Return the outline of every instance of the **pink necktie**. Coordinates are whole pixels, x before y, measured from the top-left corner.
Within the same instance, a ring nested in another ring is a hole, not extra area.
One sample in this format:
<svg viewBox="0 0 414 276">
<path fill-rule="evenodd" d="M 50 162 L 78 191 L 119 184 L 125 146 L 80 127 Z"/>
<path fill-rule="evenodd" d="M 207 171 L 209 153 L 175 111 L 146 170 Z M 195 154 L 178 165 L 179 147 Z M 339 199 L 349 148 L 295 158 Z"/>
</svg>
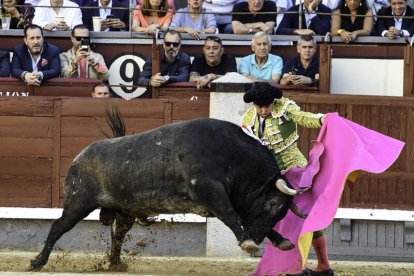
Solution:
<svg viewBox="0 0 414 276">
<path fill-rule="evenodd" d="M 88 78 L 86 76 L 86 59 L 84 58 L 83 57 L 80 61 L 80 68 L 79 66 L 80 74 L 80 78 L 84 78 L 84 79 Z"/>
</svg>

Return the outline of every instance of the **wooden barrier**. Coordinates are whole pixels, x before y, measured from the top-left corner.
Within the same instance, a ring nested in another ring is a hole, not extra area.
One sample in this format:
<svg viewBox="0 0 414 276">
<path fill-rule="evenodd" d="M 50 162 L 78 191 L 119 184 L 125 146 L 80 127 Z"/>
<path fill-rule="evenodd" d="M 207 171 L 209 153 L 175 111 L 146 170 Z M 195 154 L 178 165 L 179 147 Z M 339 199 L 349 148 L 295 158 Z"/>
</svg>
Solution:
<svg viewBox="0 0 414 276">
<path fill-rule="evenodd" d="M 50 79 L 46 81 L 40 86 L 31 86 L 27 85 L 22 81 L 18 79 L 11 77 L 7 77 L 5 78 L 0 78 L 0 96 L 59 96 L 82 97 L 91 97 L 92 89 L 94 85 L 102 81 L 95 79 L 64 78 L 56 78 Z"/>
<path fill-rule="evenodd" d="M 106 104 L 118 104 L 125 120 L 128 134 L 142 132 L 169 123 L 201 117 L 208 117 L 209 99 L 200 96 L 197 100 L 190 100 L 189 96 L 194 94 L 190 91 L 181 98 L 140 99 L 128 101 L 120 99 L 68 98 L 44 97 L 0 97 L 0 206 L 43 207 L 55 207 L 62 206 L 62 182 L 72 159 L 85 146 L 94 141 L 105 138 L 101 131 L 110 132 L 104 117 L 104 108 Z M 387 172 L 378 175 L 366 174 L 359 178 L 352 191 L 346 186 L 341 203 L 342 208 L 376 208 L 408 210 L 414 210 L 414 165 L 412 158 L 414 151 L 414 98 L 324 95 L 320 94 L 291 92 L 285 90 L 285 95 L 294 100 L 301 106 L 302 110 L 314 112 L 337 112 L 342 116 L 360 124 L 406 142 L 403 152 L 393 166 Z M 318 130 L 300 128 L 300 148 L 305 153 L 309 151 L 312 139 L 316 138 Z"/>
</svg>

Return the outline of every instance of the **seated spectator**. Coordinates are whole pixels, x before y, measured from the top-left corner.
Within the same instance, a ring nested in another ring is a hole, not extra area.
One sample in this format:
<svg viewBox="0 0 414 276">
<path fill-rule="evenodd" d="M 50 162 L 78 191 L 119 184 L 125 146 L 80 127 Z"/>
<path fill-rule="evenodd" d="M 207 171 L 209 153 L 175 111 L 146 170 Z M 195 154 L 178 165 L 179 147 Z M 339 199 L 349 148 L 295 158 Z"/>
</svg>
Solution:
<svg viewBox="0 0 414 276">
<path fill-rule="evenodd" d="M 176 9 L 175 4 L 175 0 L 166 0 L 168 7 L 172 9 L 174 12 Z M 142 6 L 145 0 L 137 0 L 136 3 L 137 5 L 141 5 Z M 129 4 L 129 1 L 128 2 Z"/>
<path fill-rule="evenodd" d="M 335 10 L 338 6 L 340 2 L 340 0 L 322 0 L 322 4 L 323 4 L 328 7 L 332 10 Z M 304 0 L 297 0 L 295 1 L 295 5 L 301 4 L 300 3 L 300 1 L 304 2 L 302 1 Z M 379 0 L 382 1 L 387 1 L 385 0 Z M 371 0 L 373 1 L 375 0 Z"/>
<path fill-rule="evenodd" d="M 152 57 L 148 57 L 138 80 L 138 84 L 147 86 L 158 87 L 175 82 L 187 82 L 188 80 L 191 63 L 190 58 L 187 54 L 179 52 L 181 45 L 181 34 L 173 30 L 168 30 L 164 36 L 164 50 L 161 56 L 161 71 L 152 76 Z"/>
<path fill-rule="evenodd" d="M 62 77 L 91 78 L 99 79 L 105 82 L 109 77 L 109 72 L 102 55 L 91 50 L 89 46 L 90 32 L 86 25 L 76 25 L 71 32 L 71 39 L 73 47 L 66 52 L 60 54 L 61 68 L 61 73 Z"/>
<path fill-rule="evenodd" d="M 62 31 L 66 31 L 71 29 L 75 26 L 82 23 L 82 14 L 80 9 L 78 5 L 68 0 L 42 0 L 35 8 L 35 15 L 33 19 L 33 24 L 39 25 L 44 29 L 50 31 L 55 30 Z M 60 16 L 65 19 L 62 21 L 56 22 L 56 16 Z M 51 7 L 44 7 L 49 6 Z"/>
<path fill-rule="evenodd" d="M 235 4 L 240 1 L 238 0 L 205 0 L 203 4 L 203 7 L 211 10 L 214 14 L 217 26 L 219 33 L 225 33 L 229 34 L 233 33 L 232 24 L 232 17 L 231 13 Z"/>
<path fill-rule="evenodd" d="M 259 32 L 265 32 L 272 35 L 276 22 L 276 6 L 273 1 L 257 0 L 249 0 L 246 2 L 242 2 L 235 4 L 233 9 L 233 13 L 247 13 L 245 14 L 233 14 L 232 19 L 232 27 L 235 34 L 253 34 Z M 266 14 L 263 12 L 271 12 L 271 14 Z"/>
<path fill-rule="evenodd" d="M 110 98 L 111 96 L 108 85 L 104 83 L 98 83 L 93 86 L 92 97 L 95 98 Z"/>
<path fill-rule="evenodd" d="M 343 42 L 348 43 L 352 42 L 359 36 L 370 36 L 373 26 L 372 11 L 368 7 L 365 0 L 342 0 L 340 4 L 338 9 L 334 11 L 332 22 L 331 30 L 331 34 L 334 35 L 340 36 Z M 364 17 L 360 17 L 356 15 L 364 15 Z M 346 14 L 342 17 L 341 14 Z M 345 16 L 350 14 L 352 16 Z"/>
<path fill-rule="evenodd" d="M 10 25 L 9 29 L 23 29 L 27 25 L 31 24 L 35 11 L 33 7 L 29 4 L 25 5 L 23 0 L 3 0 L 3 5 L 1 8 L 1 17 L 11 17 Z"/>
<path fill-rule="evenodd" d="M 253 36 L 251 45 L 254 54 L 246 56 L 241 59 L 240 64 L 239 73 L 255 81 L 269 81 L 278 84 L 282 73 L 283 65 L 283 60 L 278 56 L 270 54 L 271 46 L 271 37 L 265 32 L 258 32 Z"/>
<path fill-rule="evenodd" d="M 331 14 L 331 9 L 321 3 L 321 0 L 304 0 L 303 5 L 304 11 L 302 15 L 301 26 L 299 26 L 299 19 L 297 13 L 289 13 L 285 14 L 277 30 L 277 34 L 292 35 L 325 35 L 330 29 Z M 288 10 L 288 12 L 298 12 L 300 5 L 295 5 Z M 330 14 L 321 15 L 314 12 L 326 13 Z"/>
<path fill-rule="evenodd" d="M 143 5 L 137 5 L 133 13 L 132 31 L 146 33 L 151 35 L 155 34 L 156 30 L 159 29 L 164 32 L 167 31 L 172 19 L 173 13 L 173 9 L 169 8 L 166 0 L 143 0 Z M 149 11 L 150 9 L 155 11 Z"/>
<path fill-rule="evenodd" d="M 89 0 L 84 3 L 82 7 L 95 7 L 94 9 L 88 8 L 82 8 L 83 23 L 91 30 L 93 30 L 93 21 L 92 17 L 96 16 L 100 16 L 102 20 L 101 23 L 101 31 L 120 31 L 129 30 L 129 4 L 125 4 L 125 3 L 118 0 Z"/>
<path fill-rule="evenodd" d="M 219 37 L 211 36 L 207 36 L 204 43 L 203 52 L 204 54 L 196 57 L 193 61 L 190 72 L 190 82 L 196 83 L 198 89 L 204 87 L 209 86 L 211 81 L 216 79 L 229 72 L 237 72 L 237 68 L 236 59 L 232 56 L 224 54 L 224 48 L 221 40 Z"/>
<path fill-rule="evenodd" d="M 187 0 L 188 4 L 188 7 L 180 9 L 174 14 L 170 27 L 170 29 L 174 30 L 178 32 L 188 33 L 195 39 L 200 39 L 200 33 L 212 34 L 216 32 L 216 23 L 215 18 L 210 9 L 202 8 L 203 0 Z"/>
<path fill-rule="evenodd" d="M 17 46 L 14 48 L 11 66 L 11 75 L 16 78 L 23 80 L 28 85 L 39 86 L 42 82 L 52 78 L 59 77 L 60 69 L 59 48 L 49 43 L 44 42 L 43 31 L 40 26 L 32 24 L 25 27 L 24 32 L 24 40 L 25 44 Z"/>
<path fill-rule="evenodd" d="M 390 0 L 391 6 L 386 8 L 383 8 L 378 11 L 378 16 L 389 16 L 388 18 L 380 17 L 377 18 L 376 27 L 378 35 L 386 37 L 392 39 L 400 37 L 409 36 L 413 36 L 414 32 L 414 18 L 406 18 L 405 16 L 414 16 L 414 11 L 411 7 L 407 5 L 407 0 Z"/>
<path fill-rule="evenodd" d="M 276 21 L 276 25 L 274 29 L 274 33 L 276 33 L 278 27 L 279 27 L 282 20 L 284 16 L 284 12 L 285 12 L 290 8 L 293 6 L 293 2 L 290 0 L 272 0 L 275 2 L 277 9 L 278 15 L 277 13 Z M 301 0 L 302 2 L 303 4 L 303 0 Z"/>
<path fill-rule="evenodd" d="M 316 86 L 319 79 L 319 59 L 317 55 L 315 55 L 317 46 L 316 42 L 312 36 L 308 35 L 303 35 L 299 40 L 297 46 L 297 51 L 299 55 L 296 57 L 287 61 L 284 66 L 282 79 L 280 80 L 280 84 L 285 85 L 303 85 Z"/>
<path fill-rule="evenodd" d="M 10 75 L 10 56 L 9 52 L 0 50 L 0 77 L 9 77 Z"/>
</svg>

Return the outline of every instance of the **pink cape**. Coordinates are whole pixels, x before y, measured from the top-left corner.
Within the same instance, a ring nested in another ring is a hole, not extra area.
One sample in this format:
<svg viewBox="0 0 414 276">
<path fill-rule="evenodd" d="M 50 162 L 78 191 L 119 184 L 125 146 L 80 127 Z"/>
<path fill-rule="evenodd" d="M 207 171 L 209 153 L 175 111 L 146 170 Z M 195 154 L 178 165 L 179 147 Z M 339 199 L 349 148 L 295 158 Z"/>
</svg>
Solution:
<svg viewBox="0 0 414 276">
<path fill-rule="evenodd" d="M 316 142 L 313 140 L 313 147 L 309 154 L 309 163 L 305 168 L 295 167 L 285 172 L 285 176 L 295 188 L 306 187 L 312 184 L 312 188 L 304 194 L 296 196 L 294 200 L 300 209 L 309 214 L 305 220 L 300 218 L 289 211 L 285 218 L 276 225 L 274 229 L 295 244 L 295 248 L 288 251 L 281 251 L 268 242 L 263 256 L 253 275 L 278 275 L 284 273 L 295 273 L 303 271 L 311 244 L 312 232 L 327 228 L 334 219 L 345 183 L 347 179 L 354 181 L 356 174 L 360 171 L 365 171 L 373 173 L 380 173 L 386 170 L 398 157 L 404 145 L 402 142 L 361 126 L 339 116 L 335 112 L 327 115 Z"/>
</svg>

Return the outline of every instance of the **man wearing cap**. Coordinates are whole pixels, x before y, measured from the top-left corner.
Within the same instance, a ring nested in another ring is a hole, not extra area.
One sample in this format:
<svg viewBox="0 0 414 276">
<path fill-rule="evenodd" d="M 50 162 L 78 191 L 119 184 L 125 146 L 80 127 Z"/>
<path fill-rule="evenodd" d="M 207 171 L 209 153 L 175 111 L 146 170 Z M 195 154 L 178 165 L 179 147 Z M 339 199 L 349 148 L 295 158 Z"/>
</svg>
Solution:
<svg viewBox="0 0 414 276">
<path fill-rule="evenodd" d="M 244 114 L 242 118 L 243 128 L 248 130 L 254 135 L 262 140 L 263 144 L 269 148 L 274 154 L 278 164 L 281 170 L 287 170 L 295 166 L 307 166 L 307 161 L 305 157 L 299 149 L 297 143 L 298 139 L 297 124 L 310 128 L 320 128 L 325 119 L 325 115 L 301 111 L 298 105 L 293 101 L 283 97 L 282 91 L 266 82 L 256 82 L 251 89 L 245 93 L 244 100 L 247 104 L 253 102 L 253 105 Z M 318 259 L 318 265 L 313 275 L 333 275 L 333 271 L 330 267 L 327 254 L 326 242 L 323 230 L 314 232 L 312 243 Z"/>
</svg>

